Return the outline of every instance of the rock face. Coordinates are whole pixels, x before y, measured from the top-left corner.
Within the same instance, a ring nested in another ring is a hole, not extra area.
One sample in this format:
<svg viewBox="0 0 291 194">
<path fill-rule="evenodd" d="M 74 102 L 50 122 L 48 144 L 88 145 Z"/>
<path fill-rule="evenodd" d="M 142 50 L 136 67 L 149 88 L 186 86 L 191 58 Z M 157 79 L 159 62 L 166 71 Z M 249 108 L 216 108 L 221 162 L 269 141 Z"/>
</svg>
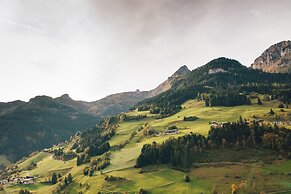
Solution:
<svg viewBox="0 0 291 194">
<path fill-rule="evenodd" d="M 251 68 L 256 69 L 260 69 L 265 72 L 276 73 L 291 73 L 291 41 L 289 40 L 287 41 L 283 41 L 271 46 L 267 50 L 263 52 L 261 56 L 257 58 L 251 66 Z"/>
<path fill-rule="evenodd" d="M 168 79 L 162 83 L 156 88 L 150 91 L 148 97 L 152 97 L 157 95 L 170 89 L 175 81 L 179 80 L 182 77 L 190 72 L 190 71 L 186 65 L 182 66 L 172 75 L 173 76 L 168 77 Z"/>
</svg>

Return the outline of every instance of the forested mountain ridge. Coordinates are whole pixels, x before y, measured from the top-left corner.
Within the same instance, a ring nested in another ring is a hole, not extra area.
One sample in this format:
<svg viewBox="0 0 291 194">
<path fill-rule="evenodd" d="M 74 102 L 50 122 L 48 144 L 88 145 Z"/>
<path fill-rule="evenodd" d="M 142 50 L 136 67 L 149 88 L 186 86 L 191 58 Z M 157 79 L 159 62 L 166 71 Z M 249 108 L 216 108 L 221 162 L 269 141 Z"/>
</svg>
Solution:
<svg viewBox="0 0 291 194">
<path fill-rule="evenodd" d="M 65 140 L 69 138 L 74 133 L 79 130 L 83 130 L 93 126 L 100 121 L 100 118 L 91 116 L 77 111 L 70 107 L 61 103 L 50 97 L 44 96 L 37 96 L 26 103 L 22 103 L 15 109 L 0 116 L 0 153 L 6 155 L 10 161 L 14 161 L 34 151 L 39 150 Z"/>
<path fill-rule="evenodd" d="M 5 103 L 4 102 L 0 102 L 0 115 L 2 115 L 10 111 L 14 111 L 13 110 L 26 103 L 23 101 L 18 100 L 14 101 Z"/>
<path fill-rule="evenodd" d="M 284 73 L 277 74 L 264 72 L 243 66 L 242 64 L 235 60 L 222 57 L 213 60 L 204 65 L 193 70 L 181 79 L 175 82 L 175 83 L 171 89 L 154 97 L 145 100 L 137 104 L 134 108 L 139 108 L 139 110 L 152 110 L 152 112 L 160 113 L 164 116 L 167 116 L 176 112 L 180 109 L 180 105 L 187 100 L 194 98 L 203 93 L 207 93 L 212 96 L 226 96 L 228 95 L 235 96 L 243 94 L 248 94 L 251 92 L 255 92 L 269 94 L 273 93 L 276 98 L 290 99 L 291 93 L 291 78 L 290 74 Z M 229 105 L 235 105 L 234 103 Z"/>
</svg>

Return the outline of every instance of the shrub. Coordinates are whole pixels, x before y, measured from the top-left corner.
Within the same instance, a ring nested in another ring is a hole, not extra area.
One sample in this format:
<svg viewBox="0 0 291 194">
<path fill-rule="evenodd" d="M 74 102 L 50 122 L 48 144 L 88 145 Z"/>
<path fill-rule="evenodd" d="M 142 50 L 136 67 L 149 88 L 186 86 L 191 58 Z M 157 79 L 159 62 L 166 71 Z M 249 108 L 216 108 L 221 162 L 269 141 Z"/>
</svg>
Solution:
<svg viewBox="0 0 291 194">
<path fill-rule="evenodd" d="M 262 105 L 262 102 L 260 98 L 258 96 L 258 105 Z"/>
<path fill-rule="evenodd" d="M 268 114 L 273 115 L 276 113 L 271 109 L 270 110 Z"/>
<path fill-rule="evenodd" d="M 194 116 L 187 116 L 189 117 L 185 116 L 183 120 L 186 121 L 194 121 L 198 119 L 198 117 Z"/>
<path fill-rule="evenodd" d="M 19 194 L 31 194 L 31 192 L 30 191 L 25 189 L 26 190 L 21 189 L 19 192 Z"/>
<path fill-rule="evenodd" d="M 190 179 L 188 175 L 184 175 L 183 180 L 186 182 L 190 182 Z"/>
<path fill-rule="evenodd" d="M 167 130 L 178 129 L 177 126 L 171 126 L 167 128 L 169 129 Z"/>
<path fill-rule="evenodd" d="M 284 106 L 281 102 L 278 106 L 278 108 L 284 108 Z"/>
<path fill-rule="evenodd" d="M 138 194 L 147 194 L 148 192 L 148 191 L 142 188 L 141 187 L 138 191 Z"/>
</svg>

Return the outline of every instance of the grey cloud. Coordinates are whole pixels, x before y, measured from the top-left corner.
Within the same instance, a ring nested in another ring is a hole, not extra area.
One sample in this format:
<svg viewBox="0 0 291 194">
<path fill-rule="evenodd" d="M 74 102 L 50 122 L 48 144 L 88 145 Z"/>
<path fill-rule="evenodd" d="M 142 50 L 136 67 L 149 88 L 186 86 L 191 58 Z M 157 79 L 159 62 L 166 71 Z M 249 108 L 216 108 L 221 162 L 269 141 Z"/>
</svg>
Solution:
<svg viewBox="0 0 291 194">
<path fill-rule="evenodd" d="M 19 99 L 27 100 L 35 95 L 42 94 L 57 96 L 68 92 L 74 99 L 95 100 L 111 93 L 138 89 L 145 90 L 152 89 L 169 76 L 182 65 L 188 65 L 191 69 L 204 64 L 215 57 L 224 56 L 237 59 L 247 66 L 270 45 L 285 39 L 290 39 L 291 22 L 290 1 L 252 0 L 239 1 L 234 0 L 101 0 L 4 0 L 0 2 L 0 53 L 1 83 L 10 83 L 1 85 L 0 101 Z"/>
</svg>

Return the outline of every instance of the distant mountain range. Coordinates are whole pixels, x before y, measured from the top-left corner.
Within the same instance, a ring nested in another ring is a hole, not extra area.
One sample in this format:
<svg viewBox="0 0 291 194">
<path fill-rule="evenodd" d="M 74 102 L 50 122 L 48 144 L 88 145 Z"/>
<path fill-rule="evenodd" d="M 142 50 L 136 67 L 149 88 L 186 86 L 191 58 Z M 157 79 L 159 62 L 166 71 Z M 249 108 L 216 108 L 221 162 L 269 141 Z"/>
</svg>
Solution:
<svg viewBox="0 0 291 194">
<path fill-rule="evenodd" d="M 119 93 L 110 95 L 102 99 L 93 102 L 77 101 L 71 99 L 69 95 L 65 94 L 57 98 L 53 98 L 46 96 L 38 96 L 32 99 L 28 102 L 20 101 L 16 101 L 5 103 L 0 103 L 0 155 L 5 155 L 10 161 L 14 161 L 35 151 L 52 145 L 67 139 L 77 131 L 87 129 L 98 123 L 104 117 L 122 112 L 127 111 L 138 102 L 144 100 L 145 98 L 152 97 L 171 88 L 174 82 L 190 72 L 186 66 L 183 66 L 164 82 L 154 89 L 150 91 L 139 91 Z"/>
<path fill-rule="evenodd" d="M 153 90 L 147 91 L 140 91 L 138 90 L 130 92 L 124 92 L 110 95 L 106 97 L 96 101 L 90 102 L 80 101 L 76 101 L 70 98 L 68 94 L 63 95 L 55 99 L 58 102 L 74 109 L 79 112 L 91 115 L 92 116 L 103 117 L 118 114 L 118 113 L 127 111 L 137 103 L 147 98 L 155 96 L 170 89 L 176 81 L 180 80 L 180 79 L 191 71 L 184 65 L 178 69 L 175 73 Z"/>
<path fill-rule="evenodd" d="M 261 56 L 257 58 L 251 66 L 254 69 L 259 69 L 265 72 L 278 73 L 291 73 L 291 41 L 289 40 L 287 41 L 283 41 L 278 43 L 271 46 L 265 51 L 263 52 Z"/>
</svg>

